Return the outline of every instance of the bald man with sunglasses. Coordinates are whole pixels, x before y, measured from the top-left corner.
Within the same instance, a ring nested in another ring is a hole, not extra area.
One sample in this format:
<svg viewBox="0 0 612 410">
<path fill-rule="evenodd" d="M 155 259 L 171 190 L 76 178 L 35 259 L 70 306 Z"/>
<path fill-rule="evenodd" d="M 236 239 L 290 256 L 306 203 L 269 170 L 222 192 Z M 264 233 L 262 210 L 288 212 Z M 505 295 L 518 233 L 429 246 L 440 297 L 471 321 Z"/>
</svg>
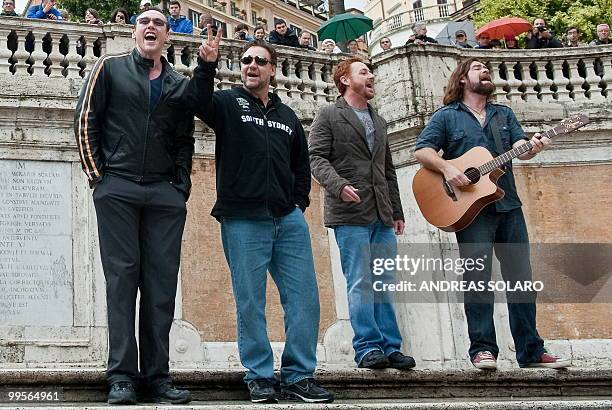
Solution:
<svg viewBox="0 0 612 410">
<path fill-rule="evenodd" d="M 216 137 L 215 155 L 217 200 L 211 214 L 220 222 L 223 248 L 230 269 L 237 312 L 237 339 L 241 362 L 247 370 L 244 380 L 249 389 L 252 403 L 275 403 L 278 399 L 275 386 L 273 353 L 267 333 L 265 312 L 267 272 L 269 271 L 279 291 L 284 314 L 286 340 L 280 367 L 281 394 L 288 398 L 314 403 L 331 402 L 334 396 L 314 381 L 320 310 L 309 230 L 303 213 L 308 206 L 311 181 L 307 144 L 303 128 L 295 112 L 270 91 L 270 82 L 276 73 L 277 56 L 274 48 L 263 40 L 255 40 L 245 44 L 240 61 L 243 86 L 215 92 L 211 100 L 202 91 L 212 86 L 212 80 L 206 73 L 208 69 L 202 53 L 187 91 L 191 106 L 200 108 L 196 115 L 214 129 Z"/>
</svg>

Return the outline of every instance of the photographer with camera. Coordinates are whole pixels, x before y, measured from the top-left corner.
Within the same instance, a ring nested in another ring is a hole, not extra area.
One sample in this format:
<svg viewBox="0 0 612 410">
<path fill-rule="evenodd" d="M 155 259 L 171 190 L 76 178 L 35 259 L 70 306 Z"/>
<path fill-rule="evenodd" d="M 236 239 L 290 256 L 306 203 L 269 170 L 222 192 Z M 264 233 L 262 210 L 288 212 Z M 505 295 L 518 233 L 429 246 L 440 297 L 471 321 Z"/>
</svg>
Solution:
<svg viewBox="0 0 612 410">
<path fill-rule="evenodd" d="M 546 25 L 545 20 L 540 18 L 534 20 L 533 28 L 532 31 L 527 33 L 526 44 L 526 49 L 556 48 L 562 48 L 563 46 L 559 40 L 555 38 L 553 34 Z"/>
<path fill-rule="evenodd" d="M 235 28 L 234 39 L 245 41 L 252 41 L 253 39 L 254 38 L 249 35 L 249 29 L 248 25 L 244 23 L 239 23 Z"/>
</svg>

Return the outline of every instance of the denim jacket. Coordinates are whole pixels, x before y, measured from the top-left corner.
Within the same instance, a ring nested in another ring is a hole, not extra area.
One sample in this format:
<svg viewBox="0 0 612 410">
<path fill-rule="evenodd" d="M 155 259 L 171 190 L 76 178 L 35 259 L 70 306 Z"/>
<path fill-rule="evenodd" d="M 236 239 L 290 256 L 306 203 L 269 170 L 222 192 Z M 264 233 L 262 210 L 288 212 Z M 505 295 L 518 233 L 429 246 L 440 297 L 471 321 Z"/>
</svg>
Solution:
<svg viewBox="0 0 612 410">
<path fill-rule="evenodd" d="M 472 148 L 478 146 L 486 147 L 494 157 L 504 153 L 498 151 L 491 127 L 498 127 L 503 146 L 504 152 L 510 150 L 515 142 L 525 138 L 524 132 L 512 110 L 508 107 L 500 104 L 486 103 L 486 120 L 483 128 L 467 106 L 460 102 L 454 102 L 436 111 L 417 139 L 415 150 L 427 147 L 432 148 L 437 151 L 444 150 L 443 158 L 447 160 L 456 158 L 462 155 Z M 500 212 L 506 212 L 517 208 L 522 205 L 517 193 L 511 163 L 507 163 L 504 168 L 505 174 L 498 181 L 499 186 L 505 191 L 505 197 L 495 203 L 495 211 Z"/>
</svg>

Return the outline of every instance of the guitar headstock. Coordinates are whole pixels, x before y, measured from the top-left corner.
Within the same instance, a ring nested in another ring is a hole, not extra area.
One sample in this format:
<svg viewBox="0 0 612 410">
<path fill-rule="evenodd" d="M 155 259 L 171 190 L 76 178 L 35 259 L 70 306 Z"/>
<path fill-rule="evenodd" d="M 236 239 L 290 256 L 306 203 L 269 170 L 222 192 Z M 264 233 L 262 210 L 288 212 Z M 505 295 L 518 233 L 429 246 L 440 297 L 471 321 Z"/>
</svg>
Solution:
<svg viewBox="0 0 612 410">
<path fill-rule="evenodd" d="M 562 120 L 558 126 L 553 129 L 559 134 L 565 133 L 569 133 L 590 123 L 588 116 L 584 114 L 575 114 L 571 116 Z"/>
</svg>

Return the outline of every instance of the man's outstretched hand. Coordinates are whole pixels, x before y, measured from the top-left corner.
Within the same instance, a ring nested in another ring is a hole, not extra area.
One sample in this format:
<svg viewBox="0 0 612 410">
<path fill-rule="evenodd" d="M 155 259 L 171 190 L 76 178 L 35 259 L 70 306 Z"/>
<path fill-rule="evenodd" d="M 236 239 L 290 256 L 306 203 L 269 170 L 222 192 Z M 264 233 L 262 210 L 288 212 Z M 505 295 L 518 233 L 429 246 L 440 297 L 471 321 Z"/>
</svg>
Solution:
<svg viewBox="0 0 612 410">
<path fill-rule="evenodd" d="M 213 39 L 212 32 L 211 24 L 207 24 L 207 39 L 203 41 L 202 45 L 199 48 L 199 55 L 202 60 L 206 62 L 214 62 L 218 60 L 219 54 L 219 45 L 221 38 L 223 29 L 219 28 L 215 37 Z"/>
</svg>

